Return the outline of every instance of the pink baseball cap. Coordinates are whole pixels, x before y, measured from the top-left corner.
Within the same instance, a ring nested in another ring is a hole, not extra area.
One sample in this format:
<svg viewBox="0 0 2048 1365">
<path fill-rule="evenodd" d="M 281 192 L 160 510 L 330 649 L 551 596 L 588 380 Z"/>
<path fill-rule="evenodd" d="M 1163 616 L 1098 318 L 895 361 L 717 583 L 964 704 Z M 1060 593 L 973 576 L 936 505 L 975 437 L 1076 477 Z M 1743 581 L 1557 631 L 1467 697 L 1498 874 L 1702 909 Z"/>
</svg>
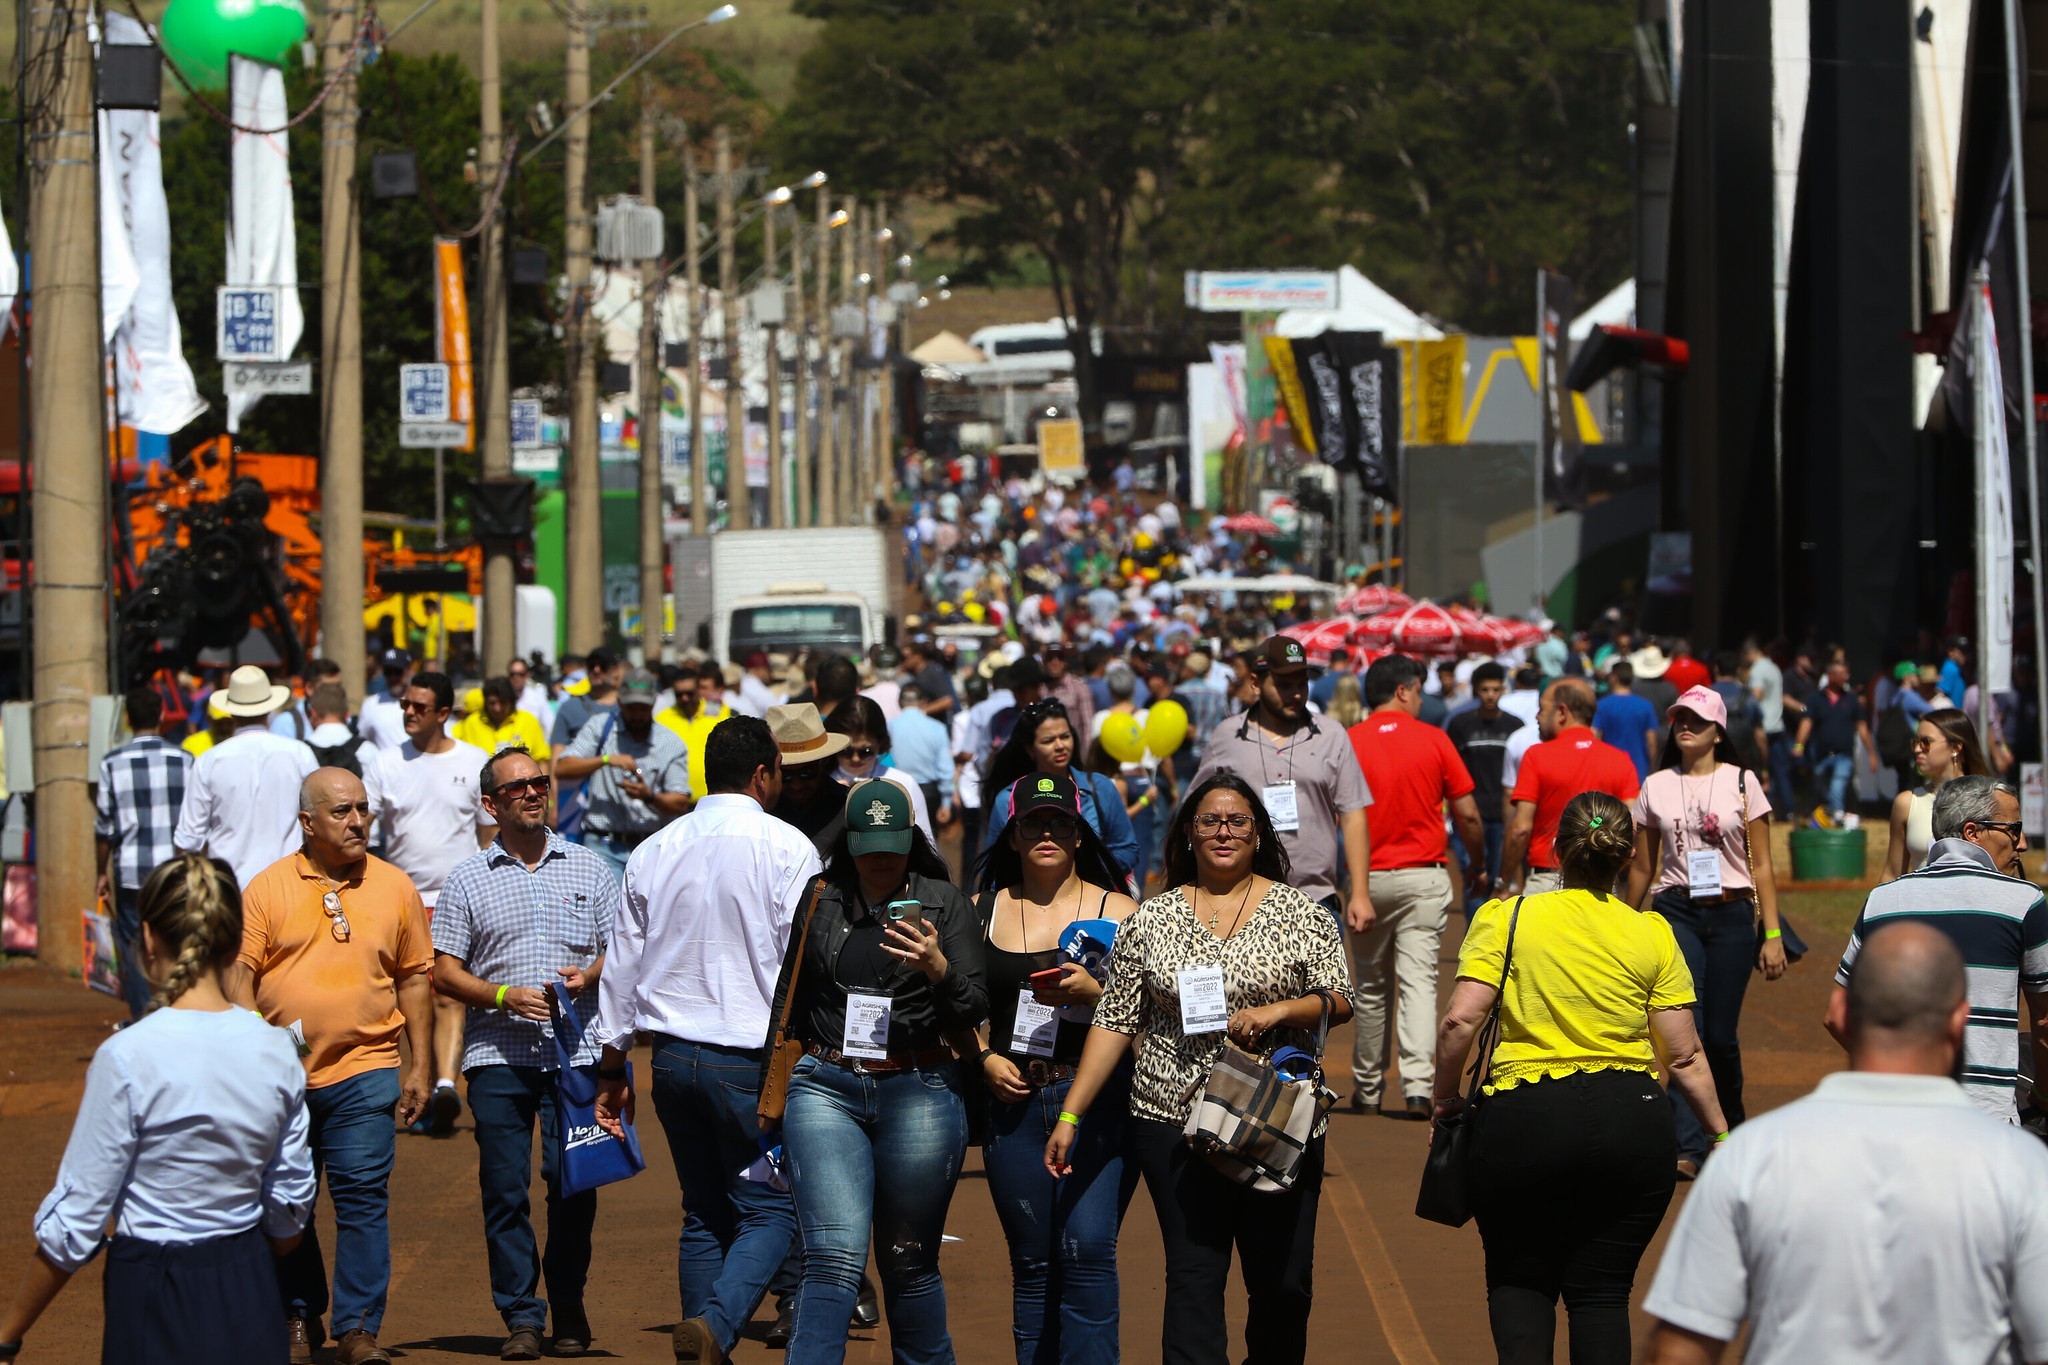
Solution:
<svg viewBox="0 0 2048 1365">
<path fill-rule="evenodd" d="M 1727 727 L 1727 710 L 1723 697 L 1711 687 L 1696 685 L 1685 690 L 1667 710 L 1666 715 L 1668 721 L 1677 710 L 1689 710 L 1698 716 L 1719 726 L 1725 734 Z"/>
</svg>

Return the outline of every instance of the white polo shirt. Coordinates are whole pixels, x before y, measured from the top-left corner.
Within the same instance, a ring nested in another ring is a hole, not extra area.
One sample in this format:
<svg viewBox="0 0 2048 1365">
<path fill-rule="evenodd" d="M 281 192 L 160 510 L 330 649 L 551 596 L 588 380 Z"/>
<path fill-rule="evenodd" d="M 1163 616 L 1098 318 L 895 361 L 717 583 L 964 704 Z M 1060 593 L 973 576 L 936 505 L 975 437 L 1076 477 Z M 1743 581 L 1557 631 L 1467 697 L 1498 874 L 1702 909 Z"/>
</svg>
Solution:
<svg viewBox="0 0 2048 1365">
<path fill-rule="evenodd" d="M 1687 1199 L 1643 1309 L 1668 1323 L 1727 1342 L 1750 1322 L 1746 1365 L 1988 1365 L 2009 1360 L 2007 1340 L 2016 1341 L 2022 1362 L 2048 1361 L 2048 1150 L 2035 1135 L 1981 1113 L 1956 1083 L 1944 1077 L 1845 1072 L 1825 1077 L 1812 1095 L 1742 1125 L 1708 1163 Z"/>
</svg>

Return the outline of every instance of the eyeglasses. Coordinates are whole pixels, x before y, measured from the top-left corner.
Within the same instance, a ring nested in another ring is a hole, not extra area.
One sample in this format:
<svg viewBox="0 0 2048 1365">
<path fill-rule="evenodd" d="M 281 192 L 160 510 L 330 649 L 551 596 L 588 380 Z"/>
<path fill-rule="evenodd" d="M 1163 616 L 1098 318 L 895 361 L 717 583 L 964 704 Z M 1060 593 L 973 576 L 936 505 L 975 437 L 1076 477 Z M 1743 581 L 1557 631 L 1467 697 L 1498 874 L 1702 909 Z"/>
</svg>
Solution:
<svg viewBox="0 0 2048 1365">
<path fill-rule="evenodd" d="M 1198 834 L 1211 838 L 1226 827 L 1234 835 L 1249 833 L 1255 822 L 1249 814 L 1237 813 L 1226 815 L 1206 813 L 1194 817 L 1193 827 Z"/>
<path fill-rule="evenodd" d="M 1018 827 L 1024 840 L 1035 843 L 1050 838 L 1056 841 L 1065 841 L 1079 837 L 1079 824 L 1072 817 L 1061 815 L 1048 815 L 1037 817 L 1028 817 L 1018 821 Z"/>
<path fill-rule="evenodd" d="M 438 703 L 432 701 L 424 702 L 417 702 L 409 700 L 401 699 L 399 703 L 401 710 L 407 712 L 431 712 L 438 709 Z"/>
<path fill-rule="evenodd" d="M 859 762 L 866 762 L 873 759 L 880 751 L 875 745 L 849 746 L 845 752 L 847 757 Z"/>
<path fill-rule="evenodd" d="M 330 926 L 333 937 L 337 942 L 346 943 L 350 940 L 350 927 L 338 891 L 329 890 L 323 895 L 322 902 L 323 910 L 330 918 L 331 922 Z"/>
<path fill-rule="evenodd" d="M 548 775 L 538 774 L 525 779 L 516 779 L 505 782 L 492 789 L 491 795 L 495 798 L 517 799 L 529 794 L 545 797 L 552 783 Z"/>
<path fill-rule="evenodd" d="M 2005 832 L 2008 838 L 2016 842 L 2020 841 L 2024 838 L 2022 822 L 1970 821 L 1981 829 L 1996 829 Z"/>
</svg>

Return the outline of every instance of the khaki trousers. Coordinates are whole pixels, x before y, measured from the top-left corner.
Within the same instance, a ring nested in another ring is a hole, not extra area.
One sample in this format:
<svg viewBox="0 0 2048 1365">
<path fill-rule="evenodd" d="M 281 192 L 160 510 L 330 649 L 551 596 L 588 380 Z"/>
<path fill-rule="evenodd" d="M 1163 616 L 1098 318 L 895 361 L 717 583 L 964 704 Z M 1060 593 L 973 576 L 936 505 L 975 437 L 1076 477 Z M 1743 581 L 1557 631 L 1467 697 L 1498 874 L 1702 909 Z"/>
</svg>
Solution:
<svg viewBox="0 0 2048 1365">
<path fill-rule="evenodd" d="M 1533 895 L 1555 891 L 1562 888 L 1561 869 L 1537 869 L 1531 868 L 1525 878 L 1522 894 Z"/>
<path fill-rule="evenodd" d="M 1388 1015 L 1395 1013 L 1401 1087 L 1406 1097 L 1431 1095 L 1436 1027 L 1439 946 L 1452 896 L 1452 883 L 1446 867 L 1434 866 L 1371 872 L 1368 889 L 1377 917 L 1372 929 L 1349 935 L 1355 991 L 1353 1074 L 1357 1094 L 1367 1105 L 1378 1105 L 1385 1070 Z"/>
</svg>

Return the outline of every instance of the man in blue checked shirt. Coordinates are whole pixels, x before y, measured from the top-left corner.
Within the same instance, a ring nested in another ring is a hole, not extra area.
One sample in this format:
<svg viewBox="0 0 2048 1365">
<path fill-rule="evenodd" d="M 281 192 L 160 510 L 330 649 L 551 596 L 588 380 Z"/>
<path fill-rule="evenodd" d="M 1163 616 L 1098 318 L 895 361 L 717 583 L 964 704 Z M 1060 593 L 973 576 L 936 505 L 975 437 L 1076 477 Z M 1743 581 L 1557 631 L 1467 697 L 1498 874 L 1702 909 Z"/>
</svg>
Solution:
<svg viewBox="0 0 2048 1365">
<path fill-rule="evenodd" d="M 126 694 L 125 708 L 128 725 L 136 738 L 106 754 L 101 763 L 97 793 L 96 843 L 99 898 L 112 904 L 123 993 L 133 1018 L 139 1019 L 150 1002 L 152 991 L 140 968 L 138 891 L 155 867 L 175 854 L 173 838 L 193 757 L 160 736 L 163 698 L 150 687 L 139 687 Z"/>
<path fill-rule="evenodd" d="M 943 824 L 951 820 L 954 789 L 954 765 L 948 726 L 924 712 L 923 703 L 930 700 L 917 683 L 905 682 L 899 690 L 900 713 L 888 721 L 891 763 L 917 782 L 936 823 Z"/>
<path fill-rule="evenodd" d="M 493 1299 L 509 1331 L 500 1359 L 538 1360 L 550 1301 L 554 1312 L 554 1355 L 581 1355 L 591 1334 L 583 1305 L 597 1192 L 560 1197 L 548 985 L 559 985 L 572 997 L 569 1008 L 583 1039 L 574 1053 L 577 1068 L 595 1078 L 599 1049 L 591 1033 L 598 1002 L 597 986 L 618 908 L 620 887 L 604 859 L 546 827 L 549 776 L 525 748 L 510 745 L 484 762 L 479 783 L 484 807 L 499 821 L 496 841 L 454 868 L 444 883 L 433 918 L 437 991 L 468 1006 L 463 1064 L 479 1150 L 479 1171 Z M 542 1175 L 548 1189 L 548 1242 L 540 1256 L 529 1212 L 530 1156 L 536 1115 L 542 1131 Z M 544 1274 L 548 1300 L 536 1295 Z"/>
</svg>

